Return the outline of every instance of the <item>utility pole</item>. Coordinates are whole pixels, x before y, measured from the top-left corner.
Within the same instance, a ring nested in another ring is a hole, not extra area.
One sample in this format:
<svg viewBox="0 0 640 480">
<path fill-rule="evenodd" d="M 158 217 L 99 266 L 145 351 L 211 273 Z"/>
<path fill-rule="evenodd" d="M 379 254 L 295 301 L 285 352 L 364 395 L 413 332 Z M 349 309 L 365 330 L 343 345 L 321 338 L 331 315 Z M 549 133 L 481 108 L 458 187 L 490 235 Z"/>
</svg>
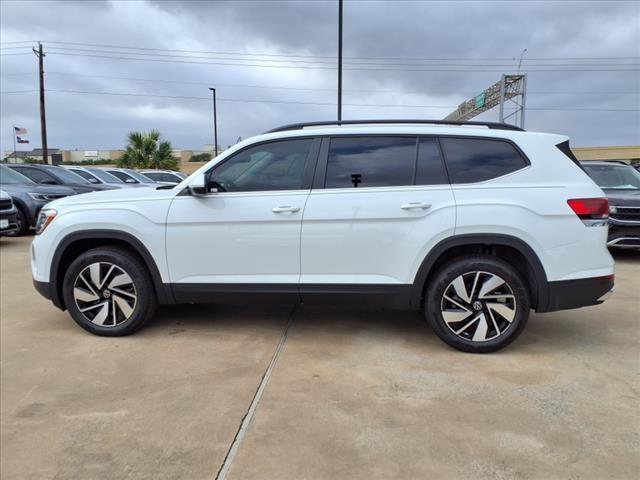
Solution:
<svg viewBox="0 0 640 480">
<path fill-rule="evenodd" d="M 216 101 L 216 89 L 211 87 L 209 88 L 212 92 L 213 107 L 213 111 L 214 141 L 214 148 L 215 156 L 219 155 L 218 154 L 217 143 L 218 143 L 217 138 L 217 124 Z"/>
<path fill-rule="evenodd" d="M 337 118 L 338 122 L 342 120 L 342 62 L 343 40 L 343 0 L 338 0 L 339 14 L 338 39 L 338 95 Z"/>
<path fill-rule="evenodd" d="M 42 153 L 44 163 L 49 163 L 48 156 L 47 136 L 46 125 L 45 102 L 43 59 L 45 55 L 43 52 L 43 48 L 41 42 L 38 42 L 38 49 L 32 49 L 38 58 L 39 68 L 39 91 L 40 107 L 41 129 Z"/>
</svg>

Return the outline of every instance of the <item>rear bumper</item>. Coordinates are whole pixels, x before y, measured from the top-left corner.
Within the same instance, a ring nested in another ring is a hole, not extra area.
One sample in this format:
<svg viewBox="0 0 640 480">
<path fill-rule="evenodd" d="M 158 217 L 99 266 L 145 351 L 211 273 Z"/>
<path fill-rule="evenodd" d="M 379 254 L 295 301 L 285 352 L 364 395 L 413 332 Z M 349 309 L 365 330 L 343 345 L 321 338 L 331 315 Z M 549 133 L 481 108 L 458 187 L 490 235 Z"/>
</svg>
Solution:
<svg viewBox="0 0 640 480">
<path fill-rule="evenodd" d="M 572 309 L 599 304 L 605 300 L 613 293 L 614 287 L 614 274 L 605 276 L 571 280 L 548 282 L 548 301 L 546 306 L 542 308 L 538 308 L 538 312 L 548 312 L 568 309 Z"/>
</svg>

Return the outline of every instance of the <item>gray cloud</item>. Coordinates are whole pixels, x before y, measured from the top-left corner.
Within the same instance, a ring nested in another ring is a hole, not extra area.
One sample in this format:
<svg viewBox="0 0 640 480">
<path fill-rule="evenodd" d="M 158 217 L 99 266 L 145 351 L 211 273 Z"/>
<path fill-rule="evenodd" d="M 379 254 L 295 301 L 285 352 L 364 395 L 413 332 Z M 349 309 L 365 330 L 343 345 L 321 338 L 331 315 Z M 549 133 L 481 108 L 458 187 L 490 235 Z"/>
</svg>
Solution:
<svg viewBox="0 0 640 480">
<path fill-rule="evenodd" d="M 63 93 L 51 91 L 46 95 L 50 147 L 89 149 L 122 147 L 128 130 L 158 128 L 176 147 L 197 148 L 212 141 L 211 110 L 208 85 L 217 86 L 220 142 L 225 145 L 280 124 L 297 121 L 336 118 L 334 105 L 231 102 L 223 99 L 250 99 L 277 102 L 335 103 L 336 70 L 328 69 L 294 69 L 126 60 L 65 55 L 53 41 L 203 51 L 332 56 L 337 49 L 337 2 L 19 2 L 3 1 L 0 6 L 3 48 L 1 91 L 36 90 L 36 61 L 33 55 L 5 55 L 30 51 L 7 42 L 42 39 L 46 52 L 47 89 L 201 97 L 205 99 L 188 99 Z M 506 63 L 485 58 L 517 58 L 526 47 L 524 70 L 536 62 L 525 59 L 556 57 L 640 57 L 640 2 L 359 2 L 345 1 L 345 104 L 454 106 L 499 79 L 500 72 L 392 71 L 401 65 L 367 71 L 353 70 L 349 63 L 399 63 L 420 65 L 426 62 L 402 59 L 417 57 L 477 59 L 478 64 Z M 640 109 L 640 72 L 529 72 L 527 129 L 570 134 L 573 145 L 640 144 L 640 112 L 543 111 L 536 108 Z M 12 149 L 11 125 L 28 127 L 33 147 L 40 146 L 37 92 L 1 95 L 1 150 Z M 442 118 L 449 109 L 344 106 L 344 118 Z M 296 90 L 237 87 L 232 85 L 274 86 L 328 90 Z M 124 77 L 175 81 L 184 83 L 141 82 L 105 77 Z M 64 45 L 108 57 L 101 47 Z M 490 111 L 478 118 L 495 121 L 498 112 Z M 508 73 L 516 69 L 515 59 L 503 69 Z M 66 54 L 84 55 L 93 53 L 67 49 Z M 503 67 L 486 66 L 478 69 L 499 70 Z M 374 60 L 383 57 L 398 58 L 392 61 Z M 541 92 L 598 92 L 590 94 Z M 195 59 L 199 62 L 222 62 L 218 60 Z M 456 64 L 455 59 L 437 63 Z M 373 57 L 369 61 L 350 57 Z M 257 63 L 251 60 L 227 63 Z M 444 65 L 442 69 L 464 68 Z"/>
</svg>

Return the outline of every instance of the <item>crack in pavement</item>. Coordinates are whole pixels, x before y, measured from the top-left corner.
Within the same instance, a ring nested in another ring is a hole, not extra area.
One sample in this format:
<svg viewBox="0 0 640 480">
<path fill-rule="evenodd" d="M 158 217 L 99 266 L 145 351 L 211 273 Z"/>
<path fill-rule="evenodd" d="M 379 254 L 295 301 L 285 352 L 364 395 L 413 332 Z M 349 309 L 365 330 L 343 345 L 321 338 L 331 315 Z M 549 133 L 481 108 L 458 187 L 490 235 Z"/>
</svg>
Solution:
<svg viewBox="0 0 640 480">
<path fill-rule="evenodd" d="M 291 311 L 288 316 L 287 322 L 283 330 L 278 343 L 270 361 L 261 379 L 251 402 L 241 421 L 238 429 L 221 465 L 218 470 L 214 480 L 225 480 L 244 437 L 248 429 L 255 412 L 268 383 L 270 377 L 285 344 L 299 306 L 297 304 Z"/>
</svg>

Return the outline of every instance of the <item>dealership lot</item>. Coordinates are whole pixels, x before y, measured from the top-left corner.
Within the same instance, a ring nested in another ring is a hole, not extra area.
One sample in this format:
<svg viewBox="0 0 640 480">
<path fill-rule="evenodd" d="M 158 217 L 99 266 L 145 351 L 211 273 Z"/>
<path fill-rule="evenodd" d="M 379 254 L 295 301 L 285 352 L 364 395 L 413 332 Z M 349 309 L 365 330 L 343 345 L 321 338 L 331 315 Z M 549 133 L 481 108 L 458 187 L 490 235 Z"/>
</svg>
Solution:
<svg viewBox="0 0 640 480">
<path fill-rule="evenodd" d="M 579 310 L 533 315 L 522 337 L 501 353 L 482 356 L 463 354 L 447 347 L 432 333 L 419 313 L 327 308 L 283 308 L 199 306 L 163 306 L 156 321 L 134 336 L 116 339 L 92 337 L 33 290 L 29 268 L 29 238 L 0 240 L 1 478 L 167 478 L 214 479 L 289 321 L 288 336 L 229 470 L 229 478 L 265 479 L 338 478 L 639 478 L 640 469 L 640 254 L 616 252 L 616 294 L 604 305 Z"/>
</svg>

